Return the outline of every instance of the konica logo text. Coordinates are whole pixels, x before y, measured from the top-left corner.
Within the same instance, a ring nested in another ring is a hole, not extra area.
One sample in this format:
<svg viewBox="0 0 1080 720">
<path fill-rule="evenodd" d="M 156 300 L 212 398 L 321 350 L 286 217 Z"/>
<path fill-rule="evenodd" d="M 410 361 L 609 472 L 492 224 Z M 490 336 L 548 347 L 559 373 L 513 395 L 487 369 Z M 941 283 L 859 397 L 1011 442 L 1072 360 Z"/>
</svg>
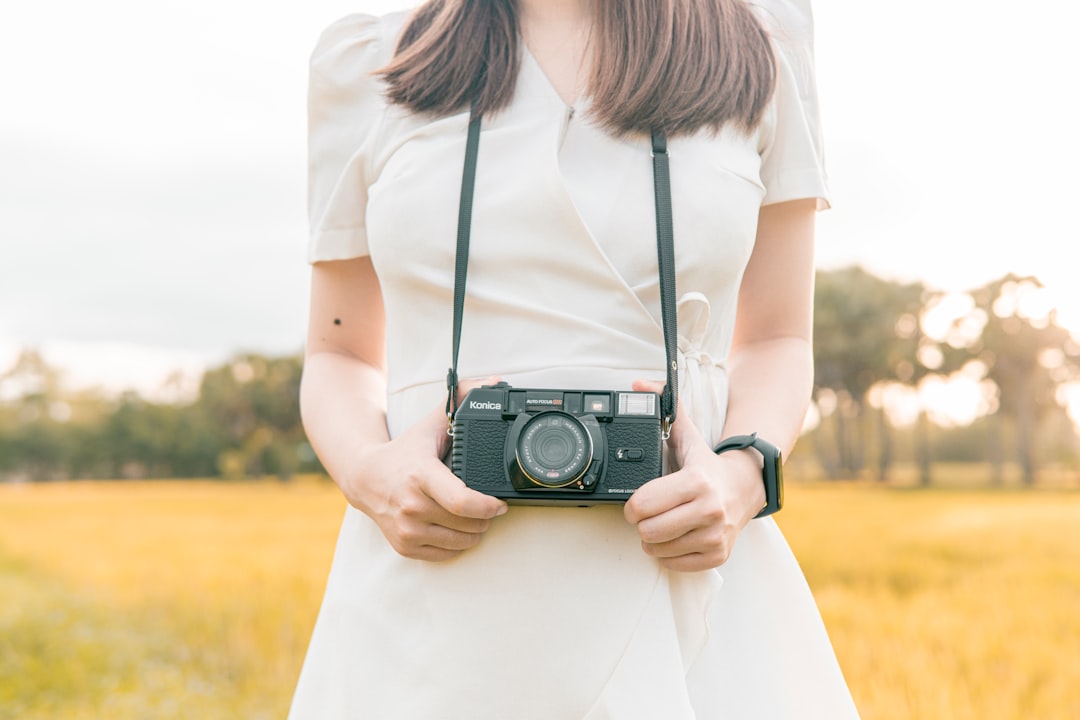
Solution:
<svg viewBox="0 0 1080 720">
<path fill-rule="evenodd" d="M 479 410 L 501 410 L 501 403 L 493 402 L 470 401 L 470 409 Z"/>
</svg>

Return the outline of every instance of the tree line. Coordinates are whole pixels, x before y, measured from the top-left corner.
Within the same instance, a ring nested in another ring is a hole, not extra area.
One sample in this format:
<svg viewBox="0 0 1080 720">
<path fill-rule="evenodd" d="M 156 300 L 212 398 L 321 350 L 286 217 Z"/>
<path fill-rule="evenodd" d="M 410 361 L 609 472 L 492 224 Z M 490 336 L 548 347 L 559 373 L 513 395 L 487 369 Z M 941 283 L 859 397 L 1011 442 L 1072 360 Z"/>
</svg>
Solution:
<svg viewBox="0 0 1080 720">
<path fill-rule="evenodd" d="M 177 403 L 150 402 L 132 391 L 110 399 L 95 391 L 63 392 L 59 370 L 50 367 L 36 350 L 24 350 L 12 368 L 0 378 L 22 390 L 14 397 L 0 403 L 0 478 L 37 480 L 89 478 L 250 477 L 274 476 L 287 480 L 295 474 L 322 469 L 306 441 L 300 421 L 298 403 L 302 356 L 270 357 L 245 353 L 203 373 L 195 400 Z"/>
<path fill-rule="evenodd" d="M 811 427 L 798 452 L 813 452 L 828 478 L 873 477 L 888 479 L 897 461 L 916 462 L 923 484 L 931 481 L 935 460 L 987 461 L 999 483 L 1006 463 L 1016 463 L 1025 484 L 1035 484 L 1040 464 L 1047 461 L 1077 467 L 1077 433 L 1066 413 L 1067 393 L 1080 374 L 1080 346 L 1060 324 L 1037 278 L 1008 275 L 964 294 L 935 292 L 918 283 L 895 282 L 856 267 L 818 272 L 814 322 L 816 375 Z M 0 479 L 212 477 L 227 478 L 275 476 L 282 479 L 322 470 L 304 435 L 297 406 L 303 357 L 241 354 L 203 373 L 194 399 L 175 403 L 152 402 L 132 392 L 109 398 L 96 391 L 65 392 L 59 370 L 49 366 L 39 352 L 28 348 L 0 377 Z M 932 401 L 933 390 L 967 389 L 953 415 Z"/>
<path fill-rule="evenodd" d="M 828 477 L 861 477 L 869 470 L 880 480 L 888 479 L 896 458 L 896 438 L 908 437 L 922 484 L 931 484 L 933 460 L 984 461 L 991 465 L 991 482 L 1001 485 L 1006 462 L 1018 465 L 1023 485 L 1034 485 L 1041 462 L 1052 461 L 1077 471 L 1077 431 L 1067 412 L 1068 398 L 1080 375 L 1080 346 L 1059 323 L 1050 295 L 1036 277 L 1009 274 L 965 293 L 933 292 L 920 283 L 893 283 L 857 267 L 818 273 L 815 306 L 815 408 L 823 418 L 810 438 Z M 966 418 L 950 418 L 929 402 L 933 388 L 968 387 Z"/>
</svg>

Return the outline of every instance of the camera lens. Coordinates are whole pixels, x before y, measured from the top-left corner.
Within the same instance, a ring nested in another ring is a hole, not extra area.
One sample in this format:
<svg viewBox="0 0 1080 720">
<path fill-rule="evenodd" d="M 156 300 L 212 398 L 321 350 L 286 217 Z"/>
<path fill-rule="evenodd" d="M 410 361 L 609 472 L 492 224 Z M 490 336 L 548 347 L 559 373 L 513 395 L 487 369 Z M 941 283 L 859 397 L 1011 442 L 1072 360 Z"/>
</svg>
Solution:
<svg viewBox="0 0 1080 720">
<path fill-rule="evenodd" d="M 592 459 L 592 443 L 589 434 L 578 420 L 572 416 L 561 412 L 547 412 L 535 416 L 526 423 L 518 439 L 516 451 L 518 464 L 525 476 L 540 486 L 556 488 L 570 485 L 584 475 Z"/>
</svg>

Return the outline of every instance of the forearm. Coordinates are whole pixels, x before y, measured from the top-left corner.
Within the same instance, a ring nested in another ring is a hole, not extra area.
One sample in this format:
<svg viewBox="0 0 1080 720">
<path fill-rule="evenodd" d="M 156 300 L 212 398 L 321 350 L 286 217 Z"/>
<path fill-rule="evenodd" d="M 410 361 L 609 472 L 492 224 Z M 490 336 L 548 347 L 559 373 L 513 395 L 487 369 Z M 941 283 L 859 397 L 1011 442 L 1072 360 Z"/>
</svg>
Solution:
<svg viewBox="0 0 1080 720">
<path fill-rule="evenodd" d="M 300 393 L 300 406 L 303 425 L 314 450 L 326 469 L 339 485 L 357 465 L 356 459 L 366 448 L 389 441 L 385 418 L 385 380 L 381 370 L 345 354 L 330 352 L 320 352 L 309 355 L 305 360 Z"/>
<path fill-rule="evenodd" d="M 813 380 L 813 360 L 811 343 L 806 339 L 798 337 L 782 337 L 766 339 L 736 346 L 729 357 L 729 402 L 723 436 L 749 434 L 755 432 L 781 449 L 785 456 L 790 452 L 801 432 L 805 414 L 811 395 Z"/>
</svg>

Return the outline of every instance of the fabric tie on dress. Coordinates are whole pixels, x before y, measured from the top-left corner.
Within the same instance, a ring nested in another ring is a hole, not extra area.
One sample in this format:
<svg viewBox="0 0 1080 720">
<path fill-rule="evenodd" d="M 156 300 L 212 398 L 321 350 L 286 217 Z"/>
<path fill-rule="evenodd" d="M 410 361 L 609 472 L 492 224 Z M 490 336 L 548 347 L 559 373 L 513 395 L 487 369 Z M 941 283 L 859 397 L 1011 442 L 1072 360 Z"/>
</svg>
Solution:
<svg viewBox="0 0 1080 720">
<path fill-rule="evenodd" d="M 687 414 L 710 444 L 716 445 L 725 422 L 728 395 L 726 366 L 723 361 L 713 357 L 706 349 L 706 334 L 710 317 L 710 304 L 708 298 L 700 292 L 695 291 L 682 294 L 677 303 L 678 342 L 679 364 L 681 373 L 679 378 L 681 411 Z"/>
</svg>

